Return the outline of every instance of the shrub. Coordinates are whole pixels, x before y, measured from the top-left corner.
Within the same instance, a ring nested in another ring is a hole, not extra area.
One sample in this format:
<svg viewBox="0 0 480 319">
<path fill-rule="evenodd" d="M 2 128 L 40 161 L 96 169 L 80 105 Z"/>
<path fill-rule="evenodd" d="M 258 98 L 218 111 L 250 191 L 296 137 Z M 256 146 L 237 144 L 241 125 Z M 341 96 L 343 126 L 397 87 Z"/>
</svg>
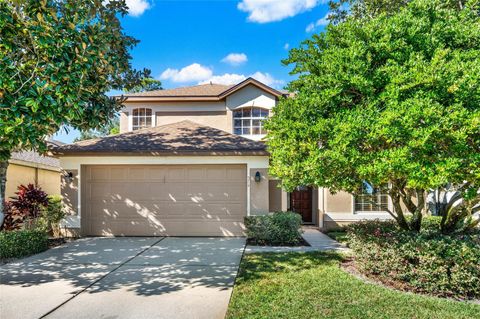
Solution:
<svg viewBox="0 0 480 319">
<path fill-rule="evenodd" d="M 18 190 L 15 194 L 17 195 L 15 199 L 11 203 L 20 210 L 25 212 L 27 215 L 27 217 L 33 219 L 38 218 L 43 208 L 48 205 L 48 195 L 44 192 L 38 187 L 32 184 L 28 184 L 27 186 L 23 185 L 18 186 Z"/>
<path fill-rule="evenodd" d="M 41 213 L 39 220 L 38 227 L 45 231 L 54 235 L 54 236 L 58 236 L 60 232 L 59 225 L 60 221 L 65 217 L 65 212 L 63 208 L 62 199 L 61 195 L 48 195 L 48 206 L 44 207 Z"/>
<path fill-rule="evenodd" d="M 41 213 L 49 203 L 47 194 L 38 187 L 32 184 L 28 184 L 27 186 L 23 185 L 18 186 L 16 196 L 11 202 L 5 202 L 5 210 L 4 208 L 5 216 L 4 223 L 1 228 L 4 230 L 13 230 L 25 228 L 35 228 Z"/>
<path fill-rule="evenodd" d="M 24 221 L 26 217 L 26 214 L 22 211 L 15 207 L 12 202 L 4 202 L 4 221 L 2 225 L 1 224 L 1 229 L 9 231 L 14 230 L 21 229 L 23 226 Z"/>
<path fill-rule="evenodd" d="M 480 298 L 480 233 L 449 235 L 442 235 L 436 225 L 437 220 L 428 220 L 422 232 L 416 233 L 400 230 L 394 222 L 388 221 L 367 221 L 353 224 L 348 227 L 348 235 L 349 245 L 354 251 L 357 268 L 364 274 L 373 276 L 385 282 L 410 290 L 442 296 L 465 298 Z"/>
<path fill-rule="evenodd" d="M 252 240 L 257 244 L 262 245 L 295 245 L 301 242 L 301 217 L 299 214 L 291 212 L 277 212 L 266 215 L 256 216 L 249 216 L 245 218 L 245 222 L 247 237 Z"/>
<path fill-rule="evenodd" d="M 0 231 L 0 258 L 18 258 L 41 252 L 48 249 L 48 237 L 45 232 L 38 230 L 18 230 L 14 231 Z"/>
</svg>

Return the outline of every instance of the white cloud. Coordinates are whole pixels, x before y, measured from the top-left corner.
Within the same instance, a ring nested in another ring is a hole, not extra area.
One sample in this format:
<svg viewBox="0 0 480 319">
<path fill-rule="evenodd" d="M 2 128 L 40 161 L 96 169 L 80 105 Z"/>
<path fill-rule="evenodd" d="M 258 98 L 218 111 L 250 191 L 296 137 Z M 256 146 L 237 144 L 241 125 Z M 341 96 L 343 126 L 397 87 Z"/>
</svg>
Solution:
<svg viewBox="0 0 480 319">
<path fill-rule="evenodd" d="M 321 26 L 325 26 L 329 24 L 329 20 L 328 20 L 330 13 L 327 13 L 324 17 L 318 20 L 314 23 L 313 22 L 307 25 L 306 30 L 304 30 L 308 33 L 314 31 L 317 27 Z"/>
<path fill-rule="evenodd" d="M 226 73 L 222 75 L 217 75 L 213 76 L 206 80 L 199 82 L 199 84 L 207 84 L 211 82 L 217 84 L 222 84 L 227 85 L 232 84 L 236 84 L 246 79 L 247 78 L 245 75 L 241 74 L 230 73 Z"/>
<path fill-rule="evenodd" d="M 313 31 L 315 29 L 315 25 L 312 21 L 312 23 L 308 24 L 305 31 L 308 33 Z"/>
<path fill-rule="evenodd" d="M 150 3 L 146 0 L 126 0 L 126 4 L 129 9 L 129 14 L 133 16 L 137 17 L 143 14 L 145 11 L 151 7 Z"/>
<path fill-rule="evenodd" d="M 209 78 L 203 81 L 200 81 L 199 84 L 207 84 L 211 82 L 217 84 L 222 84 L 226 85 L 233 84 L 237 84 L 242 81 L 250 77 L 251 77 L 269 86 L 278 87 L 285 83 L 284 81 L 276 79 L 268 73 L 263 73 L 258 71 L 248 76 L 243 74 L 227 73 L 220 75 L 216 75 Z"/>
<path fill-rule="evenodd" d="M 213 73 L 211 69 L 205 66 L 203 66 L 197 63 L 192 64 L 187 66 L 179 70 L 177 69 L 168 68 L 161 74 L 160 79 L 165 80 L 170 80 L 174 82 L 185 83 L 187 82 L 202 81 L 212 77 Z"/>
<path fill-rule="evenodd" d="M 242 0 L 237 7 L 240 10 L 248 13 L 248 20 L 252 22 L 265 23 L 282 20 L 286 18 L 291 17 L 311 9 L 321 2 L 325 2 L 325 0 Z"/>
<path fill-rule="evenodd" d="M 248 61 L 247 55 L 243 53 L 231 53 L 229 54 L 221 60 L 222 62 L 230 64 L 236 66 L 244 63 Z"/>
<path fill-rule="evenodd" d="M 289 43 L 285 43 L 283 48 L 286 50 L 288 50 L 290 46 L 290 44 Z"/>
<path fill-rule="evenodd" d="M 277 87 L 283 84 L 284 82 L 285 81 L 275 79 L 275 78 L 268 73 L 265 73 L 259 72 L 258 71 L 253 74 L 249 76 L 269 86 L 276 87 Z"/>
</svg>

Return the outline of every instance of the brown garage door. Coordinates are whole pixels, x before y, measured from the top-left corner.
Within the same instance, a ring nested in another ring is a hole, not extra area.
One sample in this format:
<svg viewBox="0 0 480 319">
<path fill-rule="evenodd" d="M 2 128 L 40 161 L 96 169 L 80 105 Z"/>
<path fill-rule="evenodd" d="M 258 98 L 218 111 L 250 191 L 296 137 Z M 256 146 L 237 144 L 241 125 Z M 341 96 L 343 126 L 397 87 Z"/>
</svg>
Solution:
<svg viewBox="0 0 480 319">
<path fill-rule="evenodd" d="M 246 165 L 103 165 L 82 167 L 82 231 L 84 235 L 113 236 L 150 236 L 159 235 L 182 236 L 228 236 L 244 234 L 243 218 L 246 214 Z"/>
</svg>

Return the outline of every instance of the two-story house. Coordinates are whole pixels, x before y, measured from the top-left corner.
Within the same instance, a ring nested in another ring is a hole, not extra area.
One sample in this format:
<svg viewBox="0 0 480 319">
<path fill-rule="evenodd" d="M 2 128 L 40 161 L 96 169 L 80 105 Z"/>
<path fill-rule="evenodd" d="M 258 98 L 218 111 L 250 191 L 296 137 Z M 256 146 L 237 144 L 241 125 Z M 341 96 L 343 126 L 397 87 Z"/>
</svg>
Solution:
<svg viewBox="0 0 480 319">
<path fill-rule="evenodd" d="M 290 210 L 301 213 L 304 223 L 329 228 L 360 219 L 385 217 L 386 213 L 380 212 L 371 204 L 372 195 L 367 200 L 344 193 L 330 194 L 328 190 L 304 186 L 288 194 L 279 187 L 279 182 L 268 175 L 269 155 L 262 139 L 267 135 L 262 123 L 272 112 L 280 97 L 285 94 L 254 79 L 250 78 L 235 85 L 209 84 L 140 93 L 128 94 L 120 118 L 120 134 L 58 147 L 54 151 L 65 171 L 63 193 L 70 210 L 75 212 L 68 224 L 72 231 L 87 235 L 120 235 L 235 236 L 244 234 L 244 216 Z M 373 200 L 389 206 L 386 195 L 377 195 Z"/>
</svg>

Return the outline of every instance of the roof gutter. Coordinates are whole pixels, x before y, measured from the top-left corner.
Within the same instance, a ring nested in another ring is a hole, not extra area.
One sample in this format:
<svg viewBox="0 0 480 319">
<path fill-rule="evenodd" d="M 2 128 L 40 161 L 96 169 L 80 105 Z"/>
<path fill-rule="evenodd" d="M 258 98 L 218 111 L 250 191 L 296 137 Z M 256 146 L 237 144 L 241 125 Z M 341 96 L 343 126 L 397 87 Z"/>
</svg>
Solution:
<svg viewBox="0 0 480 319">
<path fill-rule="evenodd" d="M 269 152 L 265 150 L 250 150 L 228 151 L 148 151 L 117 151 L 113 152 L 103 151 L 65 151 L 57 150 L 51 152 L 57 157 L 80 157 L 103 156 L 126 156 L 130 157 L 139 156 L 269 156 Z"/>
</svg>

